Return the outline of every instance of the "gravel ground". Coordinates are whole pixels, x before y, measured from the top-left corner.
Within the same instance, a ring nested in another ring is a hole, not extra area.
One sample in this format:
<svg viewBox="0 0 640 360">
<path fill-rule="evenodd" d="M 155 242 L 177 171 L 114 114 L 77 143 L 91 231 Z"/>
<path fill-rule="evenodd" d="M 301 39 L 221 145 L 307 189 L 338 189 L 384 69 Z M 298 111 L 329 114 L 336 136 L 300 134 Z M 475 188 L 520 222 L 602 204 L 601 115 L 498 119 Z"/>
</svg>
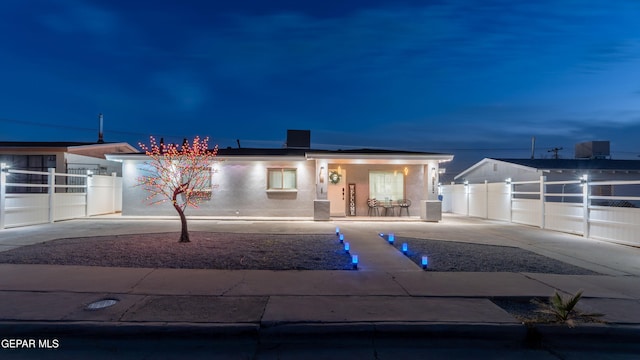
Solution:
<svg viewBox="0 0 640 360">
<path fill-rule="evenodd" d="M 346 254 L 334 235 L 318 234 L 310 235 L 195 232 L 190 233 L 191 243 L 178 243 L 179 233 L 140 234 L 61 239 L 0 252 L 0 263 L 102 266 L 160 268 L 220 269 L 236 270 L 247 269 L 276 270 L 352 270 L 350 256 Z M 596 273 L 518 248 L 457 242 L 397 237 L 394 244 L 399 250 L 405 241 L 409 248 L 408 256 L 419 265 L 423 254 L 429 257 L 429 271 L 460 272 L 522 272 L 587 275 Z"/>
<path fill-rule="evenodd" d="M 190 232 L 191 243 L 178 243 L 179 233 L 144 234 L 61 239 L 14 249 L 0 253 L 0 263 L 73 265 L 127 267 L 209 269 L 227 269 L 231 270 L 250 269 L 273 270 L 351 270 L 351 257 L 345 253 L 334 235 L 297 235 Z"/>
<path fill-rule="evenodd" d="M 454 272 L 519 272 L 542 273 L 570 275 L 596 275 L 597 273 L 525 250 L 515 247 L 499 246 L 435 240 L 420 239 L 396 236 L 394 246 L 401 252 L 402 243 L 407 243 L 409 250 L 407 254 L 411 260 L 420 266 L 422 256 L 427 254 L 429 271 Z M 388 242 L 388 234 L 382 237 Z"/>
</svg>

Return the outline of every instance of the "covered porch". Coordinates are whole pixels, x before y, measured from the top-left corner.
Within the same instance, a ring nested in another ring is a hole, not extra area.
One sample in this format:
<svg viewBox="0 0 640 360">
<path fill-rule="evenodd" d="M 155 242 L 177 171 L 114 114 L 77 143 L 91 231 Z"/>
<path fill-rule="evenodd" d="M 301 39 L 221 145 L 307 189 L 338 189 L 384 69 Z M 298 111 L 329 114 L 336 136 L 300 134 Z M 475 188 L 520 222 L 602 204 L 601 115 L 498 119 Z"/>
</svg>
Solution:
<svg viewBox="0 0 640 360">
<path fill-rule="evenodd" d="M 359 150 L 354 151 L 310 152 L 306 155 L 308 160 L 315 160 L 316 168 L 316 188 L 314 206 L 314 220 L 347 220 L 351 219 L 377 221 L 441 221 L 441 205 L 438 199 L 438 186 L 442 163 L 452 160 L 453 155 L 379 150 Z"/>
</svg>

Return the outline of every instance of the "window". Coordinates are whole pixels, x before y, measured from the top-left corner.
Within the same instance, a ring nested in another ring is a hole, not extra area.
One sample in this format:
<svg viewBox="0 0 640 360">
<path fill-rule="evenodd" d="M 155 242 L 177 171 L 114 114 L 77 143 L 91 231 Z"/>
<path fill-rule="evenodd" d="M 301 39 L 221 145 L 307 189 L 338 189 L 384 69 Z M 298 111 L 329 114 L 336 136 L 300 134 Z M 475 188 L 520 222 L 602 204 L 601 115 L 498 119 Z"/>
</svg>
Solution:
<svg viewBox="0 0 640 360">
<path fill-rule="evenodd" d="M 206 166 L 197 169 L 197 174 L 193 179 L 198 182 L 196 188 L 192 194 L 192 197 L 196 198 L 198 202 L 199 201 L 206 201 L 211 200 L 212 196 L 212 187 L 213 189 L 212 180 L 212 170 L 210 166 Z"/>
<path fill-rule="evenodd" d="M 267 190 L 296 190 L 297 186 L 296 179 L 296 169 L 288 168 L 272 168 L 268 170 L 268 179 Z"/>
<path fill-rule="evenodd" d="M 369 171 L 369 197 L 381 200 L 395 200 L 404 199 L 404 174 L 400 171 Z"/>
</svg>

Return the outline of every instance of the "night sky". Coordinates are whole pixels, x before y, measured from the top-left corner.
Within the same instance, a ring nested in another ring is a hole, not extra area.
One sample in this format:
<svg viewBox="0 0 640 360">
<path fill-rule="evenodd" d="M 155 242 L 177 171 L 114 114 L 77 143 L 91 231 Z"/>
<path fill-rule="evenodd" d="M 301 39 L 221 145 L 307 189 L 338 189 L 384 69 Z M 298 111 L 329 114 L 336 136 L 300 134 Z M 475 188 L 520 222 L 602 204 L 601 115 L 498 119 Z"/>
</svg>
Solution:
<svg viewBox="0 0 640 360">
<path fill-rule="evenodd" d="M 388 0 L 376 1 L 303 1 L 299 0 L 229 1 L 1 0 L 0 9 L 0 141 L 97 141 L 98 113 L 104 113 L 105 141 L 137 143 L 153 135 L 175 142 L 196 135 L 209 136 L 222 147 L 235 146 L 239 138 L 243 147 L 282 147 L 288 129 L 311 129 L 313 148 L 382 148 L 452 153 L 458 158 L 448 171 L 456 172 L 485 157 L 531 157 L 531 137 L 536 136 L 536 157 L 551 157 L 550 148 L 563 147 L 560 156 L 571 159 L 575 142 L 610 139 L 613 159 L 640 159 L 640 0 L 496 1 L 480 0 L 430 1 Z"/>
</svg>

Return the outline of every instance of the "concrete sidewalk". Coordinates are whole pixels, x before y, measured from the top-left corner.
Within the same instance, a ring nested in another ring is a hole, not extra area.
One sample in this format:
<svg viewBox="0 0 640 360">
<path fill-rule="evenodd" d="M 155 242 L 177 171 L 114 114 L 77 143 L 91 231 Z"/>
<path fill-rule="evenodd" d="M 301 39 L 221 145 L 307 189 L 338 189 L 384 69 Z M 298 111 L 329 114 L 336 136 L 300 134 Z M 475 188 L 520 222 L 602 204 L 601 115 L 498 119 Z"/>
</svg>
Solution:
<svg viewBox="0 0 640 360">
<path fill-rule="evenodd" d="M 333 233 L 337 224 L 347 236 L 352 246 L 366 260 L 357 271 L 299 271 L 148 269 L 42 265 L 22 265 L 0 264 L 0 327 L 4 335 L 41 336 L 48 333 L 82 331 L 117 334 L 140 331 L 164 333 L 168 331 L 271 335 L 357 333 L 418 333 L 442 336 L 493 337 L 521 342 L 531 333 L 526 327 L 489 299 L 496 297 L 548 297 L 556 290 L 573 294 L 579 289 L 585 289 L 585 297 L 580 303 L 581 309 L 605 314 L 606 324 L 582 325 L 576 329 L 557 326 L 539 328 L 557 336 L 558 330 L 567 336 L 597 334 L 604 340 L 608 336 L 640 336 L 640 282 L 637 275 L 640 250 L 527 227 L 449 216 L 441 224 L 422 223 L 316 223 L 312 222 L 192 221 L 191 230 L 285 233 Z M 516 246 L 599 272 L 604 275 L 564 275 L 521 273 L 465 273 L 424 271 L 376 235 L 390 230 L 405 236 Z M 0 243 L 8 248 L 55 238 L 99 234 L 167 231 L 177 225 L 172 221 L 150 221 L 118 219 L 89 219 L 0 232 Z M 118 300 L 115 305 L 99 310 L 87 310 L 88 304 L 105 299 Z"/>
</svg>

